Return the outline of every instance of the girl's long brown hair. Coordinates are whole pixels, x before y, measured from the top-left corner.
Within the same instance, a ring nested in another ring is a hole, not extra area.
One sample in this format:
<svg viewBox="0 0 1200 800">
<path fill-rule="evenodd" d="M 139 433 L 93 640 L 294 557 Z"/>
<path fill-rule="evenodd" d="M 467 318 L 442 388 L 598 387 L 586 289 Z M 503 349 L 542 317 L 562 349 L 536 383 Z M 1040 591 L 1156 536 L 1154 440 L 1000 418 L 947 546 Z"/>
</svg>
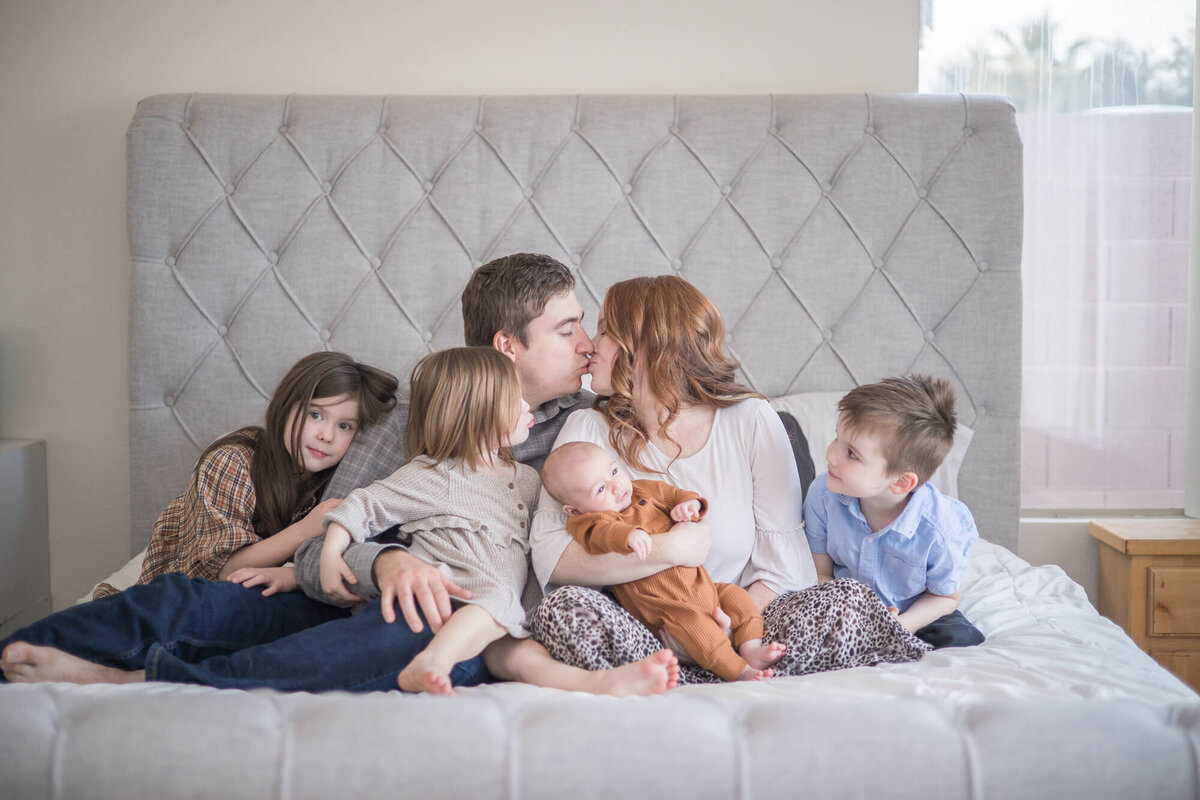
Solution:
<svg viewBox="0 0 1200 800">
<path fill-rule="evenodd" d="M 478 469 L 486 451 L 498 450 L 500 460 L 511 465 L 513 461 L 510 449 L 503 445 L 520 412 L 521 391 L 514 363 L 492 347 L 476 346 L 453 348 L 433 353 L 423 358 L 412 371 L 408 419 L 405 431 L 405 445 L 409 458 L 424 455 L 438 462 L 453 459 L 470 469 Z"/>
<path fill-rule="evenodd" d="M 607 291 L 601 309 L 606 334 L 618 347 L 611 369 L 612 396 L 598 398 L 596 405 L 609 424 L 611 445 L 625 462 L 643 471 L 653 471 L 641 459 L 649 435 L 636 413 L 633 404 L 635 362 L 642 364 L 647 393 L 667 411 L 659 431 L 669 441 L 674 442 L 668 430 L 684 406 L 701 405 L 720 409 L 757 394 L 736 380 L 737 362 L 724 354 L 725 326 L 720 313 L 711 300 L 687 281 L 674 275 L 635 278 L 613 284 Z"/>
<path fill-rule="evenodd" d="M 347 394 L 359 400 L 359 426 L 374 422 L 395 406 L 398 381 L 391 373 L 355 361 L 345 354 L 334 352 L 316 352 L 301 358 L 281 379 L 268 404 L 264 427 L 252 426 L 237 430 L 213 442 L 201 456 L 201 463 L 214 449 L 231 444 L 248 446 L 253 453 L 251 475 L 256 501 L 252 522 L 256 532 L 263 537 L 273 535 L 289 525 L 315 502 L 331 478 L 336 466 L 305 476 L 301 456 L 300 435 L 307 408 L 311 401 Z M 294 409 L 296 413 L 289 431 L 288 419 Z M 290 437 L 291 455 L 284 444 Z"/>
</svg>

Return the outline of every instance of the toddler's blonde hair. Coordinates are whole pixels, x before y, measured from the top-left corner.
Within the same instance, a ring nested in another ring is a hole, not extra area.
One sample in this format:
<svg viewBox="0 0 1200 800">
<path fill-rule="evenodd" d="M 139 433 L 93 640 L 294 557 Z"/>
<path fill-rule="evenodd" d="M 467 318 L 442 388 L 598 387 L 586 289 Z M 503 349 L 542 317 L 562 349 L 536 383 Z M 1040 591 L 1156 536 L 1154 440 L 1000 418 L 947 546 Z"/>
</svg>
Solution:
<svg viewBox="0 0 1200 800">
<path fill-rule="evenodd" d="M 453 348 L 433 353 L 420 360 L 412 371 L 409 416 L 405 431 L 405 446 L 409 458 L 424 455 L 438 462 L 453 458 L 472 470 L 481 467 L 486 453 L 496 451 L 503 462 L 513 464 L 513 457 L 505 442 L 520 413 L 521 390 L 513 362 L 493 348 L 478 346 Z"/>
</svg>

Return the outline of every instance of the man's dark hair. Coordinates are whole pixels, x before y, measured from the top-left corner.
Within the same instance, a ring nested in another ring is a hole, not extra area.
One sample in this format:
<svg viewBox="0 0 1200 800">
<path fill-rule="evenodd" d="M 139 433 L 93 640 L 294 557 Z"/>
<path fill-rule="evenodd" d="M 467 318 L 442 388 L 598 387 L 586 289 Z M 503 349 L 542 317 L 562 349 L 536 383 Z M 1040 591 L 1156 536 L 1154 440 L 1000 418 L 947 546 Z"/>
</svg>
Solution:
<svg viewBox="0 0 1200 800">
<path fill-rule="evenodd" d="M 498 258 L 479 267 L 472 275 L 463 291 L 462 304 L 465 343 L 470 346 L 491 346 L 496 332 L 503 332 L 515 336 L 527 347 L 528 324 L 542 314 L 550 298 L 574 290 L 575 280 L 568 267 L 551 257 L 543 254 L 518 253 Z"/>
</svg>

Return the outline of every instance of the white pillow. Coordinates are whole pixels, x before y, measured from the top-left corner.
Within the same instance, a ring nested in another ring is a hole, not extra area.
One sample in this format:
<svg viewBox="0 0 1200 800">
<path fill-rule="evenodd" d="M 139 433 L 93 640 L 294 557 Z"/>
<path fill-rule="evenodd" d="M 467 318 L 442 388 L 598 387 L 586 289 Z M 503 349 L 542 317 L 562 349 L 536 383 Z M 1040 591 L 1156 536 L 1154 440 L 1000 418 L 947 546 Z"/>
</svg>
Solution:
<svg viewBox="0 0 1200 800">
<path fill-rule="evenodd" d="M 790 395 L 772 399 L 771 403 L 776 410 L 790 413 L 797 421 L 805 436 L 817 475 L 826 471 L 825 451 L 835 436 L 837 417 L 837 405 L 844 393 L 840 392 L 810 392 Z M 942 493 L 952 497 L 958 497 L 958 474 L 973 436 L 973 430 L 961 423 L 956 426 L 955 442 L 951 450 L 929 482 Z"/>
<path fill-rule="evenodd" d="M 115 572 L 103 581 L 111 585 L 118 590 L 123 590 L 135 584 L 140 576 L 143 561 L 146 553 L 145 549 L 134 556 Z M 76 605 L 91 601 L 94 592 L 99 583 L 97 583 L 87 594 L 76 601 Z"/>
</svg>

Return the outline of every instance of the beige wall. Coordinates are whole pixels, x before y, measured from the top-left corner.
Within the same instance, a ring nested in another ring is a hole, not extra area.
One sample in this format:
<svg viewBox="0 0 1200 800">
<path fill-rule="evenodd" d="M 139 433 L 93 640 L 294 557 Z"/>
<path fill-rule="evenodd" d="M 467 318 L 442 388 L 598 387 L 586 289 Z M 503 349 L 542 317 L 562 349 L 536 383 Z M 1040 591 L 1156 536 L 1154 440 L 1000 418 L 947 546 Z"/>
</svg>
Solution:
<svg viewBox="0 0 1200 800">
<path fill-rule="evenodd" d="M 124 214 L 124 130 L 140 97 L 164 92 L 430 93 L 708 93 L 916 91 L 917 0 L 629 0 L 515 0 L 511 2 L 428 0 L 0 0 L 0 438 L 41 438 L 48 444 L 52 593 L 56 609 L 68 604 L 128 558 L 127 326 L 129 271 Z"/>
</svg>

